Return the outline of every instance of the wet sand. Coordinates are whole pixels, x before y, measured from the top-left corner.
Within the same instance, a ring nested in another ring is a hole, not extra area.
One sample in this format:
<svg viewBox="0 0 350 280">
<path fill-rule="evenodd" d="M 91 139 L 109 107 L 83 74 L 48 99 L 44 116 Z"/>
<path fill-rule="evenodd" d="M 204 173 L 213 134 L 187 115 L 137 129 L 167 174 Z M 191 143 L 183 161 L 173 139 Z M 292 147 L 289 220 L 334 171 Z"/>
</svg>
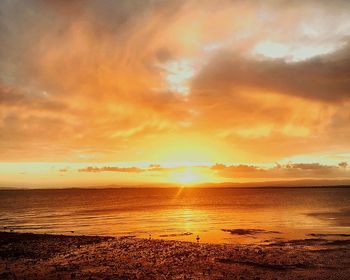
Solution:
<svg viewBox="0 0 350 280">
<path fill-rule="evenodd" d="M 350 239 L 329 240 L 324 236 L 314 236 L 301 240 L 272 240 L 261 245 L 219 244 L 206 244 L 176 241 L 152 240 L 124 237 L 76 236 L 0 232 L 0 279 L 243 279 L 350 279 Z"/>
</svg>

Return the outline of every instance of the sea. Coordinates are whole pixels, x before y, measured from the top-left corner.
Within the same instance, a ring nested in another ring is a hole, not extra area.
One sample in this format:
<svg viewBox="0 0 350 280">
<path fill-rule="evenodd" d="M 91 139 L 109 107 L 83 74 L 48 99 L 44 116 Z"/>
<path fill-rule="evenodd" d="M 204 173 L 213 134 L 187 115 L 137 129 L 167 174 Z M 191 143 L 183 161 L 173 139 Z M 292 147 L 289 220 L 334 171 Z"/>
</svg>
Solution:
<svg viewBox="0 0 350 280">
<path fill-rule="evenodd" d="M 0 230 L 19 232 L 76 235 L 93 235 L 135 237 L 209 243 L 259 243 L 286 240 L 312 238 L 322 236 L 345 236 L 350 234 L 350 187 L 311 187 L 231 188 L 196 188 L 188 187 L 184 188 L 148 188 L 66 189 L 16 190 L 0 190 Z"/>
</svg>

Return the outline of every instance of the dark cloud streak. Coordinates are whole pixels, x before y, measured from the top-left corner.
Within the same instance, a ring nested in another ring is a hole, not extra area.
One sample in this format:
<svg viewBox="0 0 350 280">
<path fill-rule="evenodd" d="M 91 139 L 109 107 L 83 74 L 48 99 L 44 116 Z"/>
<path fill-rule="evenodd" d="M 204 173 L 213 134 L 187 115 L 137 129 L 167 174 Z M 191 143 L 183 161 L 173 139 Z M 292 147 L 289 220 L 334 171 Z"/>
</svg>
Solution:
<svg viewBox="0 0 350 280">
<path fill-rule="evenodd" d="M 198 75 L 193 82 L 193 90 L 199 92 L 203 91 L 206 92 L 211 90 L 218 91 L 225 91 L 230 90 L 243 91 L 246 89 L 257 89 L 263 94 L 266 92 L 272 92 L 328 102 L 335 102 L 348 101 L 350 98 L 350 46 L 349 45 L 332 54 L 320 56 L 303 61 L 295 62 L 286 62 L 281 59 L 271 59 L 257 60 L 250 58 L 238 56 L 231 52 L 224 51 L 215 56 L 211 61 Z"/>
</svg>

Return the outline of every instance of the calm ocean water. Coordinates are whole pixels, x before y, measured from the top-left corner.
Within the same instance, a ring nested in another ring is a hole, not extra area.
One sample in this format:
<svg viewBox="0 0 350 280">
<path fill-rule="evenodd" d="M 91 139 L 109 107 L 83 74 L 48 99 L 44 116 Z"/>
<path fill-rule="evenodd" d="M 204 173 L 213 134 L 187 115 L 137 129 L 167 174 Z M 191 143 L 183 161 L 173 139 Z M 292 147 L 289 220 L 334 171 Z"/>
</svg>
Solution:
<svg viewBox="0 0 350 280">
<path fill-rule="evenodd" d="M 75 234 L 126 235 L 157 238 L 195 241 L 196 235 L 200 236 L 202 242 L 226 243 L 235 242 L 260 242 L 267 239 L 294 238 L 306 238 L 306 234 L 315 233 L 343 233 L 350 234 L 350 188 L 336 188 L 256 188 L 252 189 L 222 188 L 200 189 L 192 188 L 176 189 L 172 188 L 128 189 L 100 189 L 32 190 L 0 191 L 0 227 L 11 227 L 14 231 L 49 233 Z M 265 230 L 258 232 L 251 232 L 237 231 L 233 234 L 221 229 L 254 229 Z"/>
</svg>

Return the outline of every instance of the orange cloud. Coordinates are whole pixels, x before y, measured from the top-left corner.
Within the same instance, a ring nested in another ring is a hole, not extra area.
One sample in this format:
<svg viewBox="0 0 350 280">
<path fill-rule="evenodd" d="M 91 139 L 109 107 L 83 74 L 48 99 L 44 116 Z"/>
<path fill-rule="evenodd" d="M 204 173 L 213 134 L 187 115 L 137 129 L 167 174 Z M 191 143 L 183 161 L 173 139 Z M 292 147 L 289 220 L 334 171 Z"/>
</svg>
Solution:
<svg viewBox="0 0 350 280">
<path fill-rule="evenodd" d="M 341 165 L 323 165 L 319 163 L 289 163 L 283 165 L 279 164 L 271 168 L 266 168 L 249 165 L 244 165 L 228 166 L 221 164 L 217 164 L 211 167 L 218 175 L 227 178 L 244 178 L 275 179 L 284 180 L 293 179 L 320 179 L 322 178 L 327 179 L 346 178 L 346 179 L 350 178 L 350 170 L 347 169 L 347 164 L 342 163 Z"/>
<path fill-rule="evenodd" d="M 224 175 L 233 174 L 277 177 L 286 174 L 300 175 L 301 167 L 267 170 L 254 165 L 284 160 L 289 157 L 314 154 L 323 155 L 349 152 L 350 131 L 349 122 L 350 96 L 349 71 L 350 67 L 349 46 L 349 31 L 350 3 L 346 1 L 265 1 L 258 3 L 251 1 L 206 0 L 200 1 L 150 1 L 146 0 L 124 1 L 70 1 L 15 0 L 1 2 L 0 45 L 0 153 L 2 162 L 54 162 L 73 163 L 82 162 L 90 167 L 82 171 L 92 172 L 113 171 L 128 173 L 150 171 L 162 171 L 162 165 L 145 168 L 107 170 L 109 163 L 132 163 L 167 162 L 171 163 L 204 162 L 207 166 L 221 161 L 227 166 L 222 169 L 209 169 Z M 335 175 L 344 176 L 339 168 L 330 168 Z M 316 171 L 303 170 L 304 174 L 313 175 Z M 97 163 L 106 165 L 106 170 L 96 167 Z"/>
<path fill-rule="evenodd" d="M 134 173 L 143 172 L 144 170 L 140 169 L 142 168 L 132 167 L 100 167 L 102 168 L 94 167 L 88 167 L 77 170 L 80 172 L 127 172 Z"/>
<path fill-rule="evenodd" d="M 222 178 L 243 179 L 277 179 L 281 180 L 292 179 L 307 179 L 311 178 L 315 179 L 326 178 L 324 179 L 350 178 L 350 171 L 346 162 L 342 162 L 337 165 L 325 165 L 318 163 L 299 163 L 277 164 L 273 167 L 268 168 L 254 165 L 247 165 L 243 164 L 235 165 L 216 164 L 212 166 L 187 166 L 167 167 L 163 167 L 159 165 L 151 165 L 145 168 L 133 167 L 113 167 L 109 166 L 103 167 L 89 167 L 78 169 L 79 172 L 122 172 L 133 173 L 148 172 L 167 173 L 180 172 L 185 171 L 189 168 L 199 170 L 207 174 L 211 174 L 212 172 Z"/>
</svg>

